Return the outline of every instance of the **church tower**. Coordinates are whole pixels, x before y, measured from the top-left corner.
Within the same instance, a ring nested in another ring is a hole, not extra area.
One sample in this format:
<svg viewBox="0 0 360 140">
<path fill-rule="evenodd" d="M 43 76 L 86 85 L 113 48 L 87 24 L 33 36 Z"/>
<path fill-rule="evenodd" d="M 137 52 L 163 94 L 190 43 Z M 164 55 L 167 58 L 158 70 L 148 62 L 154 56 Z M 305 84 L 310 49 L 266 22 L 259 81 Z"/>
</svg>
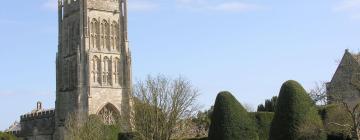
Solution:
<svg viewBox="0 0 360 140">
<path fill-rule="evenodd" d="M 115 118 L 119 116 L 129 118 L 130 114 L 131 101 L 131 56 L 128 43 L 127 32 L 127 0 L 59 0 L 58 4 L 59 36 L 59 40 L 58 51 L 56 61 L 56 110 L 55 114 L 56 128 L 56 135 L 63 137 L 65 121 L 69 114 L 76 114 L 77 118 L 85 117 L 94 114 L 101 116 L 106 123 L 112 124 Z"/>
</svg>

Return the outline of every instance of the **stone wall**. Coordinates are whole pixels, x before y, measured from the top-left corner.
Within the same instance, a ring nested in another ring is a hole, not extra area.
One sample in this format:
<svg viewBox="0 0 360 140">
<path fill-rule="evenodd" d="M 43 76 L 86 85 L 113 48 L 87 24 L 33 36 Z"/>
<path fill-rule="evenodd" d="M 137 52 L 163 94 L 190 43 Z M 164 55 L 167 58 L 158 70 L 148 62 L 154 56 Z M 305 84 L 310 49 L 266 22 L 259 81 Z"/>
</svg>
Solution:
<svg viewBox="0 0 360 140">
<path fill-rule="evenodd" d="M 55 110 L 40 110 L 42 111 L 38 111 L 23 115 L 20 118 L 21 131 L 16 135 L 22 139 L 33 140 L 31 139 L 38 140 L 53 140 L 52 136 L 54 132 L 55 128 Z"/>
</svg>

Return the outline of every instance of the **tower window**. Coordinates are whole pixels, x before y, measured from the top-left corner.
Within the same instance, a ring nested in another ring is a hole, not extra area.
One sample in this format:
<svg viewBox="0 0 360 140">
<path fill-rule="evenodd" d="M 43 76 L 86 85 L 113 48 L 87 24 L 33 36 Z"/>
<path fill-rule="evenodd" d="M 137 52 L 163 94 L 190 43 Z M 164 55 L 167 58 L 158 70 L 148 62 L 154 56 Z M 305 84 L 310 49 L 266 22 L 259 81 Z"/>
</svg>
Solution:
<svg viewBox="0 0 360 140">
<path fill-rule="evenodd" d="M 92 60 L 92 79 L 93 83 L 98 84 L 102 83 L 101 82 L 101 63 L 100 59 L 96 56 L 94 56 Z"/>
</svg>

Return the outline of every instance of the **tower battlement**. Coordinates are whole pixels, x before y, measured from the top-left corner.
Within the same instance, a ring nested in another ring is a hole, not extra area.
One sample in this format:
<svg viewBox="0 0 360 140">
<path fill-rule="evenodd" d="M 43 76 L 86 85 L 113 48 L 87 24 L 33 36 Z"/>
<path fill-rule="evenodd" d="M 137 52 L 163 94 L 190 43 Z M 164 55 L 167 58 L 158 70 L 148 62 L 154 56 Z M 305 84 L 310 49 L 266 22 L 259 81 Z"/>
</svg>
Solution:
<svg viewBox="0 0 360 140">
<path fill-rule="evenodd" d="M 48 110 L 43 110 L 35 112 L 28 113 L 20 116 L 21 121 L 33 120 L 38 119 L 53 117 L 55 116 L 55 109 L 50 109 Z"/>
<path fill-rule="evenodd" d="M 55 109 L 43 109 L 42 104 L 40 101 L 38 101 L 35 109 L 29 113 L 27 113 L 23 115 L 20 116 L 20 118 L 21 122 L 29 120 L 32 120 L 44 118 L 54 117 L 55 113 Z"/>
<path fill-rule="evenodd" d="M 64 13 L 63 12 L 64 17 L 71 15 L 73 13 L 80 11 L 80 0 L 59 0 L 58 4 L 59 8 L 62 8 L 62 10 Z"/>
<path fill-rule="evenodd" d="M 120 12 L 119 7 L 123 2 L 125 0 L 93 0 L 89 0 L 87 4 L 89 9 L 92 10 L 104 11 L 113 12 Z M 120 3 L 119 5 L 119 1 L 120 1 Z"/>
</svg>

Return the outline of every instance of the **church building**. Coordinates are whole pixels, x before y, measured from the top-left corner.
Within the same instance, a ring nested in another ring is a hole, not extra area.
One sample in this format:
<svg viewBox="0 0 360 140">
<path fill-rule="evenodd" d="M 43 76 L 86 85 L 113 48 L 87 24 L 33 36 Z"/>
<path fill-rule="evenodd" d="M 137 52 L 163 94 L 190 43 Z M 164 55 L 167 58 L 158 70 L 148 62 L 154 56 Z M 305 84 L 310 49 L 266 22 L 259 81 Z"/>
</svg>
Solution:
<svg viewBox="0 0 360 140">
<path fill-rule="evenodd" d="M 345 102 L 350 105 L 354 105 L 360 102 L 360 54 L 353 54 L 348 51 L 350 50 L 345 50 L 345 52 L 331 81 L 331 82 L 327 83 L 327 89 L 328 103 L 332 103 L 336 102 L 340 100 Z"/>
<path fill-rule="evenodd" d="M 114 123 L 115 119 L 120 116 L 127 119 L 130 130 L 131 94 L 132 77 L 131 74 L 131 55 L 128 42 L 127 23 L 127 0 L 58 0 L 58 20 L 59 24 L 58 47 L 58 51 L 56 55 L 56 94 L 55 109 L 45 110 L 39 101 L 37 108 L 29 113 L 25 114 L 20 117 L 20 122 L 9 131 L 24 140 L 64 140 L 65 130 L 64 126 L 69 115 L 74 114 L 79 119 L 86 117 L 93 114 L 99 115 L 105 123 L 110 124 Z"/>
</svg>

